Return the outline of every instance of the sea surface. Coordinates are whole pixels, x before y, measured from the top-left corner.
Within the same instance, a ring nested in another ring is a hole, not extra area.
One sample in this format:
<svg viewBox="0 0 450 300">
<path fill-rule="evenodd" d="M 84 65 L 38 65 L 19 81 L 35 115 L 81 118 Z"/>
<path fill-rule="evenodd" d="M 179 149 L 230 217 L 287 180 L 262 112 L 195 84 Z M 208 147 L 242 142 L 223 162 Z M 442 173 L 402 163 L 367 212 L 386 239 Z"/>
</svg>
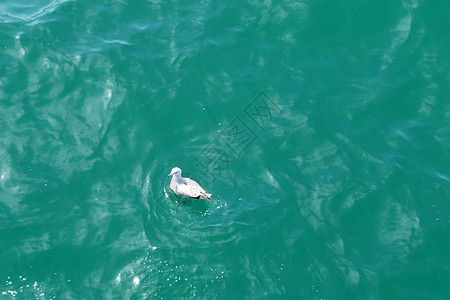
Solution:
<svg viewBox="0 0 450 300">
<path fill-rule="evenodd" d="M 446 0 L 290 0 L 282 1 L 34 0 L 1 0 L 0 5 L 0 299 L 431 299 L 450 299 L 450 2 Z M 213 196 L 210 201 L 182 199 L 170 190 L 167 176 L 173 167 L 181 167 L 183 175 L 199 182 Z"/>
</svg>

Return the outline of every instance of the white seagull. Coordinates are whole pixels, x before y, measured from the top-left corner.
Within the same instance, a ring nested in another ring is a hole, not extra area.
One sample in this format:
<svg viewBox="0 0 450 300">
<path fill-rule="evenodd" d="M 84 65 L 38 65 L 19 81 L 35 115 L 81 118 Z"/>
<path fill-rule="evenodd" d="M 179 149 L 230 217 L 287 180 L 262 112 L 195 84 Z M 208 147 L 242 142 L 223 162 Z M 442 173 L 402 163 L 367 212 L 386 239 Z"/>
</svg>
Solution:
<svg viewBox="0 0 450 300">
<path fill-rule="evenodd" d="M 183 178 L 181 175 L 182 172 L 180 168 L 176 167 L 171 170 L 171 172 L 167 177 L 173 176 L 170 183 L 170 187 L 176 194 L 181 196 L 185 198 L 199 199 L 210 200 L 212 194 L 206 193 L 202 187 L 195 181 L 188 178 Z"/>
</svg>

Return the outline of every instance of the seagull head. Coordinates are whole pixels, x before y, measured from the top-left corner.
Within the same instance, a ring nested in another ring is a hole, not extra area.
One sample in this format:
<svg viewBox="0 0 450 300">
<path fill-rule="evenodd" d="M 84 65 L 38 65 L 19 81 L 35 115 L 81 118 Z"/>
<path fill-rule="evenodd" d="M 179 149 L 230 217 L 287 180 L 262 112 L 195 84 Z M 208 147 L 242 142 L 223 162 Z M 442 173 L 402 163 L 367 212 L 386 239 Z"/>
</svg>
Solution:
<svg viewBox="0 0 450 300">
<path fill-rule="evenodd" d="M 181 173 L 182 173 L 181 169 L 177 167 L 176 167 L 172 169 L 170 173 L 167 177 L 169 177 L 173 175 L 177 176 L 176 177 L 180 176 L 181 178 Z"/>
</svg>

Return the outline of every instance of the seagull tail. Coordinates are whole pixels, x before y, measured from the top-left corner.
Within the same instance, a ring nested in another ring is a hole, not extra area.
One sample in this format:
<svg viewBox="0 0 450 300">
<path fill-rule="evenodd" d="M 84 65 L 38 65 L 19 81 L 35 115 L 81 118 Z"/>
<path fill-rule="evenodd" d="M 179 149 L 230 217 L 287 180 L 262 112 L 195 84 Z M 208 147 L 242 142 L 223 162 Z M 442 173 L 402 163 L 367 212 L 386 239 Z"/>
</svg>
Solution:
<svg viewBox="0 0 450 300">
<path fill-rule="evenodd" d="M 199 199 L 210 200 L 211 200 L 211 198 L 212 194 L 205 193 L 201 193 L 199 197 Z"/>
</svg>

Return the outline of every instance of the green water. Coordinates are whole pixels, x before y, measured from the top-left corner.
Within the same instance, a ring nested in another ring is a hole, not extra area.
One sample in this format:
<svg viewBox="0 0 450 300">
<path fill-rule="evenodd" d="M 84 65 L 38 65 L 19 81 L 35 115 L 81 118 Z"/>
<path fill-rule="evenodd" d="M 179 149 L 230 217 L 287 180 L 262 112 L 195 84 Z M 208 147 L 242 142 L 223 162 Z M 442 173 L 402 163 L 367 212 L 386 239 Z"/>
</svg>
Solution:
<svg viewBox="0 0 450 300">
<path fill-rule="evenodd" d="M 450 299 L 450 102 L 450 1 L 363 1 L 214 1 L 2 0 L 0 4 L 0 299 Z M 183 201 L 168 188 L 167 175 L 174 166 L 182 168 L 184 176 L 195 179 L 213 196 L 211 201 Z"/>
</svg>

